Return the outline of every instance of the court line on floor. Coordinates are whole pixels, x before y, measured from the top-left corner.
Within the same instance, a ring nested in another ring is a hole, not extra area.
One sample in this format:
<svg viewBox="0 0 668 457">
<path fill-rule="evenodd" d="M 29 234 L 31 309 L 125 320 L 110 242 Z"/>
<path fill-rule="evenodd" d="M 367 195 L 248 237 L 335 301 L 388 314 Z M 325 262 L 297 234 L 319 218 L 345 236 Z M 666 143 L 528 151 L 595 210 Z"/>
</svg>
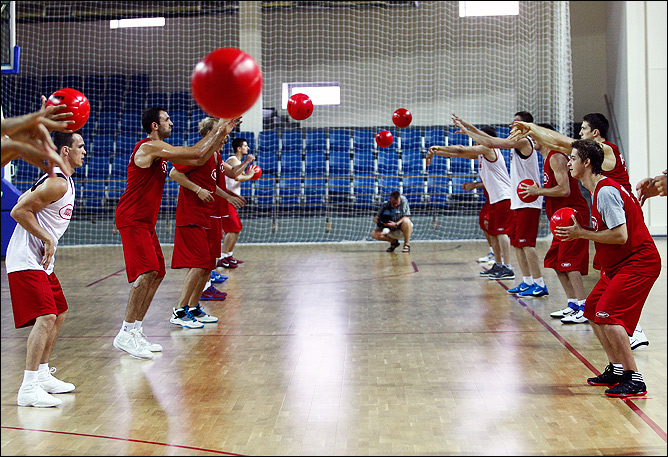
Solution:
<svg viewBox="0 0 668 457">
<path fill-rule="evenodd" d="M 107 279 L 113 276 L 119 275 L 121 272 L 125 271 L 126 268 L 124 266 L 123 268 L 117 271 L 87 285 L 84 287 L 89 287 Z"/>
<path fill-rule="evenodd" d="M 51 430 L 46 430 L 7 426 L 3 426 L 0 428 L 22 431 L 29 431 L 77 436 L 85 437 L 106 439 L 129 442 L 132 442 L 144 444 L 150 444 L 162 446 L 178 448 L 199 451 L 232 456 L 242 456 L 245 454 L 240 454 L 216 450 L 195 447 L 191 446 L 171 444 L 152 441 L 142 440 L 127 438 L 122 438 L 110 436 L 89 434 L 72 432 L 66 432 Z"/>
<path fill-rule="evenodd" d="M 553 328 L 544 320 L 527 304 L 518 296 L 509 294 L 523 307 L 544 327 L 554 336 L 578 359 L 597 376 L 601 374 L 594 366 L 571 345 L 560 335 L 558 331 Z M 635 404 L 631 400 L 630 396 L 629 398 L 619 398 L 637 415 L 666 442 L 668 442 L 668 434 Z M 496 282 L 500 285 L 507 291 L 509 288 L 497 278 Z"/>
</svg>

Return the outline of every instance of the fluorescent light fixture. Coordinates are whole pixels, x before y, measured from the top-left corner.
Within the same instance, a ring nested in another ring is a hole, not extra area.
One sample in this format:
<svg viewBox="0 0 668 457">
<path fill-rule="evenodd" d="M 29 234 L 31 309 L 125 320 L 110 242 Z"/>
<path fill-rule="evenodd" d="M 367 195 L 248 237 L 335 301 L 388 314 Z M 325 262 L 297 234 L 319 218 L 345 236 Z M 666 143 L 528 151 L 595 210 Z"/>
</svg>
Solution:
<svg viewBox="0 0 668 457">
<path fill-rule="evenodd" d="M 282 105 L 283 109 L 287 109 L 287 105 L 289 97 L 297 93 L 303 93 L 310 98 L 314 105 L 325 106 L 340 106 L 340 87 L 338 82 L 310 82 L 308 83 L 282 83 Z"/>
<path fill-rule="evenodd" d="M 515 15 L 519 15 L 519 1 L 459 1 L 460 8 L 459 15 L 460 17 L 471 16 L 492 16 Z"/>
<path fill-rule="evenodd" d="M 159 27 L 165 25 L 165 17 L 154 17 L 152 18 L 140 18 L 128 19 L 110 20 L 110 29 L 124 28 L 135 27 Z"/>
</svg>

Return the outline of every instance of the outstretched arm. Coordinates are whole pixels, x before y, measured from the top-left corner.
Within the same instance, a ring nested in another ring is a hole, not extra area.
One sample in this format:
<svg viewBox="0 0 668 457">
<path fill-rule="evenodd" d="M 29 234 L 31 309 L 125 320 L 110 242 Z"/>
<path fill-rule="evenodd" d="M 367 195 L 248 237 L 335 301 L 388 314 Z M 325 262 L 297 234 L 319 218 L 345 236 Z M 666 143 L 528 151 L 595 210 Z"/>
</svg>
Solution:
<svg viewBox="0 0 668 457">
<path fill-rule="evenodd" d="M 490 149 L 482 145 L 468 146 L 461 145 L 447 146 L 434 145 L 429 148 L 426 159 L 427 166 L 431 163 L 434 155 L 449 157 L 460 157 L 470 159 L 477 159 L 480 154 L 485 154 L 491 151 L 493 153 Z"/>
<path fill-rule="evenodd" d="M 520 149 L 528 147 L 528 140 L 521 138 L 512 138 L 514 137 L 505 138 L 493 137 L 478 129 L 471 124 L 465 121 L 455 114 L 452 114 L 452 118 L 454 125 L 458 127 L 460 131 L 473 139 L 477 144 L 486 146 L 489 148 L 512 149 Z"/>
<path fill-rule="evenodd" d="M 537 125 L 533 123 L 529 123 L 521 121 L 514 121 L 511 125 L 514 131 L 513 135 L 520 138 L 525 138 L 526 136 L 530 136 L 538 143 L 550 149 L 559 151 L 570 155 L 572 149 L 571 144 L 575 140 L 556 131 L 543 127 Z"/>
</svg>

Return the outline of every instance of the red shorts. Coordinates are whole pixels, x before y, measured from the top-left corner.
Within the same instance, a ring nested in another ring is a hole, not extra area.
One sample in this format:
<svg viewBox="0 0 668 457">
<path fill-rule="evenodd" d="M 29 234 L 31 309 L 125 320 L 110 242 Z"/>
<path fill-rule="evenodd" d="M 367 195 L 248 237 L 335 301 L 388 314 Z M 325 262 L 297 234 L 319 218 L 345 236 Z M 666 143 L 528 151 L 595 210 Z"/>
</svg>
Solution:
<svg viewBox="0 0 668 457">
<path fill-rule="evenodd" d="M 238 215 L 236 208 L 230 204 L 229 207 L 229 216 L 221 218 L 222 226 L 222 230 L 226 233 L 239 233 L 242 229 L 242 224 Z"/>
<path fill-rule="evenodd" d="M 209 247 L 211 256 L 215 259 L 221 258 L 222 250 L 221 242 L 222 240 L 222 227 L 221 218 L 212 217 L 210 221 L 210 229 L 207 234 L 208 235 Z"/>
<path fill-rule="evenodd" d="M 588 275 L 589 255 L 589 240 L 583 239 L 575 239 L 566 241 L 562 241 L 556 237 L 553 237 L 552 243 L 545 256 L 544 261 L 544 267 L 553 269 L 560 272 L 574 271 L 578 271 L 583 275 Z"/>
<path fill-rule="evenodd" d="M 212 258 L 209 243 L 208 232 L 212 229 L 207 229 L 203 227 L 195 225 L 189 225 L 185 226 L 176 226 L 175 233 L 174 248 L 172 258 L 171 269 L 188 268 L 199 268 L 213 270 L 216 266 L 215 258 Z"/>
<path fill-rule="evenodd" d="M 602 324 L 623 325 L 628 335 L 632 335 L 638 323 L 642 309 L 652 287 L 658 276 L 639 276 L 631 271 L 629 272 L 618 272 L 611 280 L 605 273 L 601 273 L 601 277 L 587 298 L 585 305 L 584 316 L 595 323 Z"/>
<path fill-rule="evenodd" d="M 37 317 L 50 314 L 58 315 L 68 310 L 68 306 L 55 272 L 48 276 L 44 270 L 26 270 L 8 273 L 8 280 L 15 325 L 15 329 L 34 325 Z"/>
<path fill-rule="evenodd" d="M 122 242 L 124 256 L 126 268 L 126 274 L 130 283 L 135 281 L 139 275 L 152 271 L 158 271 L 158 277 L 162 277 L 166 275 L 164 256 L 154 228 L 150 229 L 144 226 L 131 226 L 119 229 Z"/>
<path fill-rule="evenodd" d="M 489 214 L 490 205 L 488 200 L 486 200 L 482 207 L 480 211 L 478 220 L 480 228 L 484 232 L 488 232 L 488 228 Z"/>
<path fill-rule="evenodd" d="M 513 221 L 509 235 L 511 240 L 512 247 L 535 247 L 538 231 L 540 219 L 541 209 L 537 208 L 520 208 L 511 211 L 511 217 Z"/>
<path fill-rule="evenodd" d="M 510 207 L 510 199 L 505 199 L 490 205 L 489 212 L 488 234 L 495 236 L 501 234 L 508 234 L 511 232 L 512 222 Z"/>
</svg>

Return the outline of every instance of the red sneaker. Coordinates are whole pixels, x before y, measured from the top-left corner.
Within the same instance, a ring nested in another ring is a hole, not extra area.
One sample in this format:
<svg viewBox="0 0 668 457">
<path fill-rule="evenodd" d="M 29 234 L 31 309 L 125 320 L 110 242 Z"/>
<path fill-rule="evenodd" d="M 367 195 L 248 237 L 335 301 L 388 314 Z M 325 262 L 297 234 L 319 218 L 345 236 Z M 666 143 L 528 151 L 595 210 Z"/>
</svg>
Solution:
<svg viewBox="0 0 668 457">
<path fill-rule="evenodd" d="M 227 293 L 222 292 L 217 289 L 212 285 L 207 289 L 203 292 L 200 298 L 201 301 L 221 301 L 226 299 Z"/>
<path fill-rule="evenodd" d="M 231 257 L 230 255 L 229 257 L 225 257 L 220 259 L 217 263 L 217 267 L 221 267 L 231 269 L 236 268 L 238 267 L 237 263 L 233 263 L 229 260 Z"/>
</svg>

